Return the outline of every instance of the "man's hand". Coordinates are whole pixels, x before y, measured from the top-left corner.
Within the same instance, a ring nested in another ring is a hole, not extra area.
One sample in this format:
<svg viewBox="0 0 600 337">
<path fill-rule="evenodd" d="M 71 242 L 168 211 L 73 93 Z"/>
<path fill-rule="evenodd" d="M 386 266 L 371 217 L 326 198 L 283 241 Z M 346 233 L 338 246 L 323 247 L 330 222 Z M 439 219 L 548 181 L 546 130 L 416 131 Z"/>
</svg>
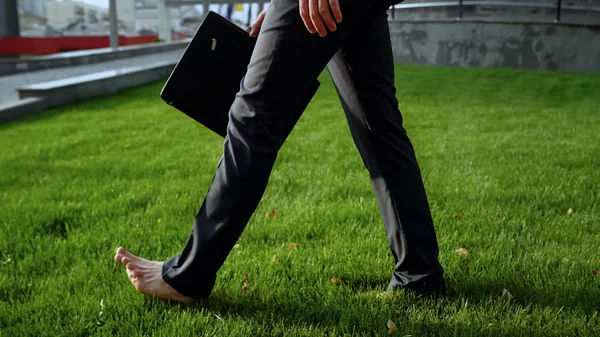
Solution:
<svg viewBox="0 0 600 337">
<path fill-rule="evenodd" d="M 317 33 L 322 37 L 326 36 L 328 27 L 331 32 L 334 32 L 338 29 L 336 23 L 342 23 L 342 17 L 339 0 L 300 0 L 300 14 L 306 27 L 311 34 Z M 251 28 L 250 35 L 252 37 L 257 37 L 261 29 L 268 7 L 260 13 Z"/>
<path fill-rule="evenodd" d="M 267 13 L 268 7 L 267 7 L 259 14 L 254 24 L 252 25 L 250 35 L 252 37 L 256 37 L 258 36 L 264 20 L 266 13 Z"/>
<path fill-rule="evenodd" d="M 300 14 L 306 27 L 311 34 L 317 33 L 322 37 L 326 37 L 328 27 L 331 32 L 335 32 L 337 28 L 336 22 L 341 24 L 342 20 L 342 16 L 339 3 L 339 0 L 300 0 Z"/>
</svg>

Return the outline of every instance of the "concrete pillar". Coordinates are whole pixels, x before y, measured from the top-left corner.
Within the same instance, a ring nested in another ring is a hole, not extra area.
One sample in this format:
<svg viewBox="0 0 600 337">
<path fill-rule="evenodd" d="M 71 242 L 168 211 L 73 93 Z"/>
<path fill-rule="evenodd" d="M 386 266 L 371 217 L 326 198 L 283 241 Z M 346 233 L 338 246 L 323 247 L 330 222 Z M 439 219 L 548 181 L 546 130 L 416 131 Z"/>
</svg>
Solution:
<svg viewBox="0 0 600 337">
<path fill-rule="evenodd" d="M 118 28 L 118 20 L 117 13 L 116 0 L 110 0 L 109 3 L 110 26 L 110 46 L 112 49 L 116 49 L 119 47 Z"/>
<path fill-rule="evenodd" d="M 0 38 L 4 37 L 13 36 L 20 37 L 20 32 L 18 11 L 17 0 L 0 0 Z"/>
<path fill-rule="evenodd" d="M 159 39 L 167 42 L 171 42 L 172 38 L 171 33 L 171 23 L 170 12 L 169 8 L 165 5 L 165 0 L 158 0 L 157 4 L 158 8 L 159 24 Z"/>
<path fill-rule="evenodd" d="M 247 22 L 247 26 L 249 27 L 253 24 L 252 19 L 252 3 L 248 3 L 248 11 Z"/>
</svg>

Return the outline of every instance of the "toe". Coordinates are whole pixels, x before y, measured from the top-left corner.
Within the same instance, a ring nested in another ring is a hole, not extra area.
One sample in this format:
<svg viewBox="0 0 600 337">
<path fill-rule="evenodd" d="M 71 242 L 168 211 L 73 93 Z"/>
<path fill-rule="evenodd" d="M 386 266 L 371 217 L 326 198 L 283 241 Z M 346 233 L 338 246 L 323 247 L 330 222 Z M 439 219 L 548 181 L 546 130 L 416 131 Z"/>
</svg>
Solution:
<svg viewBox="0 0 600 337">
<path fill-rule="evenodd" d="M 137 268 L 136 267 L 133 263 L 130 262 L 126 264 L 127 269 L 133 271 Z"/>
<path fill-rule="evenodd" d="M 136 262 L 141 259 L 127 250 L 121 247 L 117 250 L 117 254 L 121 255 L 127 258 L 131 261 L 136 261 Z"/>
<path fill-rule="evenodd" d="M 142 271 L 138 269 L 134 269 L 132 272 L 133 275 L 137 278 L 142 278 L 144 275 Z"/>
<path fill-rule="evenodd" d="M 121 263 L 122 263 L 122 261 L 124 257 L 123 255 L 118 254 L 116 255 L 115 256 L 115 261 Z"/>
<path fill-rule="evenodd" d="M 134 284 L 133 282 L 135 288 L 138 292 L 143 293 L 145 294 L 148 287 L 147 286 L 144 282 L 138 282 L 137 278 L 134 282 L 133 280 Z"/>
<path fill-rule="evenodd" d="M 119 247 L 117 250 L 117 254 L 120 255 L 127 257 L 130 259 L 133 259 L 137 257 L 129 251 L 122 247 Z"/>
<path fill-rule="evenodd" d="M 144 277 L 144 275 L 143 271 L 138 268 L 134 265 L 129 264 L 126 270 L 127 272 L 127 274 L 131 281 L 137 281 L 138 278 L 140 278 Z"/>
<path fill-rule="evenodd" d="M 136 269 L 132 271 L 131 270 L 127 270 L 127 273 L 129 278 L 132 282 L 135 281 L 139 281 L 137 280 L 143 278 L 144 275 L 143 274 L 140 270 Z"/>
</svg>

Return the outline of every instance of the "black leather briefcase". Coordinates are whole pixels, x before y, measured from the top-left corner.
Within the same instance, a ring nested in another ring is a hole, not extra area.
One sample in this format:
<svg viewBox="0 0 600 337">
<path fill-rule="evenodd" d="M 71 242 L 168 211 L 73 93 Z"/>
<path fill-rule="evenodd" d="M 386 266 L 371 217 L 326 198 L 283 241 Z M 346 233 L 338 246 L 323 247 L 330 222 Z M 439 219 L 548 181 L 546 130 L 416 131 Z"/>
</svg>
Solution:
<svg viewBox="0 0 600 337">
<path fill-rule="evenodd" d="M 240 83 L 246 72 L 256 41 L 244 30 L 220 15 L 211 11 L 204 20 L 168 79 L 160 94 L 161 98 L 166 102 L 216 133 L 225 138 L 230 108 L 240 87 Z M 315 79 L 312 87 L 308 88 L 302 105 L 284 125 L 286 136 L 290 133 L 317 90 L 320 83 Z"/>
</svg>

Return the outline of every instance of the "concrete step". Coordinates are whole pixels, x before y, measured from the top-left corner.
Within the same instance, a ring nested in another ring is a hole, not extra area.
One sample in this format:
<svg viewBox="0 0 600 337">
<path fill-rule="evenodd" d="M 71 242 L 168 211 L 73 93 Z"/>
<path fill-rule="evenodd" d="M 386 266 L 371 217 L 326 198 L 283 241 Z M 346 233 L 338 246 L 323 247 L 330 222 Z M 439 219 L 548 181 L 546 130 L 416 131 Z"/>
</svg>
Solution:
<svg viewBox="0 0 600 337">
<path fill-rule="evenodd" d="M 15 120 L 19 119 L 38 112 L 43 111 L 47 108 L 45 99 L 41 97 L 32 97 L 29 98 L 0 105 L 0 124 L 6 123 Z"/>
<path fill-rule="evenodd" d="M 0 106 L 0 123 L 4 123 L 52 108 L 82 100 L 114 93 L 162 79 L 167 79 L 177 62 L 168 61 L 147 65 L 111 70 L 29 85 L 17 89 L 20 100 L 6 104 Z"/>
<path fill-rule="evenodd" d="M 121 47 L 117 49 L 107 48 L 77 51 L 25 59 L 0 61 L 0 76 L 3 76 L 20 73 L 65 67 L 71 67 L 103 62 L 156 53 L 186 48 L 191 39 L 184 40 L 167 43 L 156 43 L 132 46 Z"/>
</svg>

